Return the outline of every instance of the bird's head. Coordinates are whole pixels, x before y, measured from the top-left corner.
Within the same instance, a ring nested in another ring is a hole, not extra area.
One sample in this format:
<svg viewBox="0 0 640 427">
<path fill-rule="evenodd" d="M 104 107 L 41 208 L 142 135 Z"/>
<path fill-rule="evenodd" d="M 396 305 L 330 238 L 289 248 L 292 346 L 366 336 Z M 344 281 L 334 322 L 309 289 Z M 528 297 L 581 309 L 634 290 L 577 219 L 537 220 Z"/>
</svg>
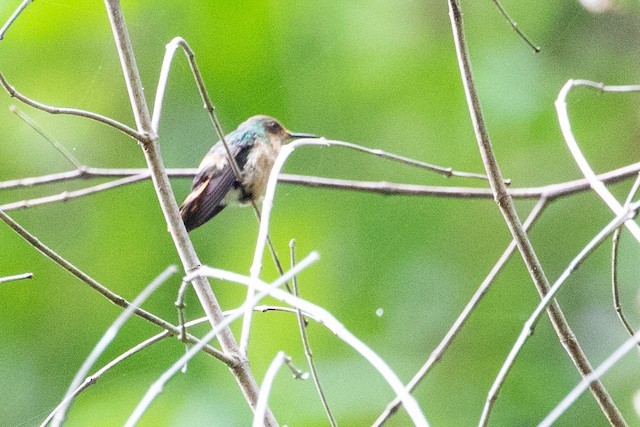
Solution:
<svg viewBox="0 0 640 427">
<path fill-rule="evenodd" d="M 283 144 L 294 138 L 317 138 L 314 134 L 292 132 L 279 123 L 275 118 L 263 115 L 258 115 L 250 118 L 240 125 L 238 129 L 255 134 L 258 138 L 263 139 L 278 147 Z"/>
</svg>

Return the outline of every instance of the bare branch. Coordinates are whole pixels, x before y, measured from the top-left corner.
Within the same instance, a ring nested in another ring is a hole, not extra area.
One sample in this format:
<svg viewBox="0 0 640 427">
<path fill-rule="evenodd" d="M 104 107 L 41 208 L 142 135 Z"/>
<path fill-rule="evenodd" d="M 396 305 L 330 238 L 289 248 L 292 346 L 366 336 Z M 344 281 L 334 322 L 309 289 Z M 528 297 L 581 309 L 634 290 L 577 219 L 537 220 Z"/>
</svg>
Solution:
<svg viewBox="0 0 640 427">
<path fill-rule="evenodd" d="M 223 270 L 202 266 L 197 273 L 224 280 L 241 284 L 258 291 L 251 299 L 244 301 L 242 309 L 246 312 L 246 305 L 254 306 L 257 301 L 267 295 L 311 314 L 323 325 L 340 339 L 349 345 L 367 360 L 381 375 L 401 400 L 413 423 L 417 426 L 424 426 L 428 424 L 417 402 L 405 389 L 398 377 L 382 358 L 354 335 L 329 312 L 321 307 L 269 285 L 262 281 L 253 277 L 248 277 Z M 305 260 L 309 259 L 311 255 L 295 267 L 299 268 Z M 299 274 L 296 270 L 294 274 Z"/>
<path fill-rule="evenodd" d="M 4 36 L 10 27 L 18 17 L 26 8 L 29 4 L 33 2 L 33 0 L 23 0 L 22 2 L 10 17 L 6 23 L 0 29 L 0 40 L 4 39 Z"/>
<path fill-rule="evenodd" d="M 135 354 L 168 337 L 174 336 L 170 332 L 165 330 L 153 336 L 124 352 L 105 365 L 93 374 L 89 376 L 74 390 L 72 395 L 62 400 L 59 404 L 47 417 L 39 426 L 45 427 L 62 406 L 66 404 L 100 379 L 106 373 L 115 367 L 121 362 L 127 359 Z M 268 306 L 256 306 L 255 310 L 260 312 L 275 311 L 289 312 L 295 314 L 296 310 L 288 307 Z M 207 316 L 184 323 L 185 328 L 208 322 Z M 224 312 L 225 317 L 235 313 L 243 313 L 243 311 L 235 310 L 229 310 Z M 304 312 L 305 317 L 314 318 L 308 313 Z"/>
<path fill-rule="evenodd" d="M 72 191 L 65 191 L 55 195 L 9 203 L 4 205 L 0 205 L 0 210 L 5 211 L 9 211 L 28 208 L 40 205 L 56 202 L 65 202 L 70 200 L 123 186 L 144 180 L 149 178 L 149 174 L 144 175 L 135 175 L 110 182 L 101 184 L 83 189 Z"/>
<path fill-rule="evenodd" d="M 549 427 L 567 410 L 592 383 L 600 378 L 624 356 L 635 347 L 640 344 L 640 330 L 628 339 L 598 367 L 588 376 L 582 379 L 580 383 L 552 410 L 538 426 L 541 427 Z"/>
<path fill-rule="evenodd" d="M 148 285 L 117 318 L 107 330 L 95 346 L 74 377 L 63 399 L 67 403 L 60 408 L 52 420 L 52 426 L 56 427 L 62 424 L 66 417 L 66 413 L 71 403 L 70 399 L 73 395 L 77 387 L 80 386 L 84 378 L 100 356 L 117 335 L 123 325 L 133 314 L 134 310 L 138 307 L 162 284 L 168 280 L 168 278 L 177 272 L 176 266 L 170 266 Z"/>
<path fill-rule="evenodd" d="M 620 215 L 624 209 L 622 206 L 602 182 L 598 180 L 595 174 L 581 150 L 573 134 L 570 121 L 568 115 L 566 99 L 571 90 L 576 87 L 581 86 L 599 90 L 603 92 L 614 92 L 618 93 L 627 92 L 636 92 L 640 91 L 640 85 L 612 86 L 606 86 L 603 84 L 585 80 L 569 80 L 562 88 L 555 103 L 561 129 L 566 143 L 576 163 L 594 191 L 599 195 L 615 215 Z M 640 243 L 640 226 L 632 220 L 628 220 L 625 225 L 634 237 Z"/>
<path fill-rule="evenodd" d="M 0 284 L 7 283 L 7 282 L 16 281 L 33 278 L 33 273 L 24 273 L 22 274 L 10 276 L 0 277 Z"/>
<path fill-rule="evenodd" d="M 0 219 L 36 249 L 44 255 L 53 261 L 98 292 L 116 305 L 126 309 L 131 305 L 128 301 L 113 292 L 79 269 L 45 245 L 5 213 L 0 210 Z M 180 331 L 177 327 L 166 321 L 140 308 L 135 308 L 134 313 L 138 316 L 168 331 L 173 335 L 180 336 Z M 235 363 L 235 359 L 231 358 L 213 347 L 205 347 L 205 352 L 215 357 L 228 365 L 232 366 Z M 194 337 L 190 335 L 186 338 L 192 343 L 199 341 Z"/>
<path fill-rule="evenodd" d="M 498 0 L 492 0 L 504 18 L 511 27 L 525 43 L 531 47 L 536 53 L 540 52 L 540 47 L 533 43 L 520 29 L 515 21 L 511 18 Z"/>
<path fill-rule="evenodd" d="M 280 286 L 294 275 L 298 273 L 320 258 L 315 252 L 308 256 L 296 267 L 277 279 L 270 285 L 265 285 L 268 291 L 258 294 L 254 299 L 245 302 L 241 308 L 234 313 L 227 316 L 208 333 L 196 344 L 190 349 L 152 384 L 143 398 L 136 407 L 126 423 L 125 427 L 131 427 L 136 424 L 153 401 L 161 392 L 165 384 L 191 359 L 210 341 L 214 339 L 224 328 L 228 328 L 228 325 L 243 315 L 245 311 L 244 304 L 254 305 L 271 291 Z M 186 281 L 192 281 L 196 276 L 208 273 L 210 269 L 205 267 L 201 267 L 183 279 Z M 274 422 L 273 416 L 267 408 L 264 419 L 265 423 Z M 224 273 L 233 276 L 237 274 L 224 271 Z"/>
<path fill-rule="evenodd" d="M 636 202 L 628 207 L 618 216 L 603 228 L 580 252 L 571 262 L 559 277 L 530 316 L 523 328 L 509 354 L 502 366 L 499 373 L 493 383 L 483 411 L 483 420 L 486 420 L 492 405 L 506 377 L 527 340 L 533 333 L 537 324 L 546 308 L 552 303 L 554 297 L 566 280 L 597 247 L 622 224 L 626 221 L 635 216 L 636 210 L 640 208 L 640 202 Z M 621 414 L 617 420 L 622 422 L 612 423 L 614 425 L 627 425 Z M 592 378 L 593 370 L 590 374 L 584 375 L 582 379 Z M 593 386 L 595 380 L 588 382 Z"/>
<path fill-rule="evenodd" d="M 367 192 L 389 196 L 393 195 L 480 199 L 493 198 L 493 193 L 490 189 L 466 187 L 448 187 L 420 185 L 375 181 L 348 180 L 313 176 L 285 174 L 279 174 L 278 181 L 285 184 L 291 184 L 303 186 Z M 107 177 L 122 177 L 147 174 L 147 178 L 151 178 L 149 169 L 140 168 L 132 169 L 110 168 L 97 168 L 83 166 L 83 170 L 78 170 L 0 182 L 0 190 L 7 189 L 28 187 L 78 179 L 83 179 Z M 551 184 L 539 187 L 508 188 L 507 191 L 513 199 L 536 199 L 545 198 L 550 201 L 590 190 L 589 182 L 585 178 L 581 179 Z M 640 170 L 640 163 L 635 163 L 597 175 L 597 179 L 605 183 L 617 183 L 636 175 Z M 168 177 L 192 179 L 198 171 L 194 168 L 174 168 L 166 170 Z"/>
<path fill-rule="evenodd" d="M 8 82 L 2 73 L 0 73 L 0 83 L 11 96 L 28 105 L 51 114 L 61 114 L 78 116 L 94 120 L 104 124 L 122 132 L 139 141 L 147 141 L 148 137 L 137 132 L 128 126 L 108 117 L 88 111 L 71 108 L 60 108 L 47 105 L 31 99 L 20 93 L 12 86 Z"/>
<path fill-rule="evenodd" d="M 321 402 L 331 426 L 336 427 L 337 424 L 330 408 L 323 389 L 320 383 L 310 344 L 306 332 L 306 322 L 302 312 L 299 308 L 296 308 L 297 319 L 305 354 L 309 367 L 314 384 Z M 291 240 L 289 244 L 290 248 L 291 268 L 295 267 L 296 262 L 295 251 L 295 240 Z M 292 280 L 293 286 L 293 295 L 299 298 L 297 276 L 294 276 Z"/>
<path fill-rule="evenodd" d="M 619 297 L 617 272 L 618 258 L 619 240 L 621 232 L 621 228 L 617 228 L 613 234 L 612 251 L 611 271 L 612 281 L 612 290 L 614 310 L 615 310 L 621 322 L 631 337 L 635 332 L 623 313 Z M 640 176 L 639 174 L 631 189 L 624 204 L 625 210 L 629 207 L 640 187 Z"/>
<path fill-rule="evenodd" d="M 260 427 L 264 425 L 265 416 L 269 394 L 276 375 L 288 357 L 284 352 L 279 351 L 266 371 L 260 391 L 259 396 L 254 415 L 252 426 L 255 427 Z"/>
<path fill-rule="evenodd" d="M 149 140 L 143 141 L 143 151 L 148 166 L 151 172 L 155 190 L 171 236 L 186 273 L 190 273 L 199 267 L 200 263 L 179 213 L 177 204 L 166 171 L 152 123 L 131 42 L 119 0 L 104 0 L 117 48 L 137 128 L 141 134 L 150 136 Z M 246 358 L 240 351 L 231 330 L 226 326 L 219 329 L 218 339 L 224 352 L 237 362 L 230 367 L 250 407 L 255 408 L 259 389 Z M 199 276 L 193 278 L 193 286 L 198 298 L 214 329 L 225 321 L 222 311 L 206 277 Z M 275 426 L 277 423 L 271 412 L 267 411 L 267 426 Z"/>
<path fill-rule="evenodd" d="M 449 347 L 483 297 L 489 290 L 495 279 L 511 256 L 516 249 L 516 245 L 513 239 L 474 294 L 437 347 L 433 351 L 425 363 L 406 386 L 408 392 L 413 392 L 430 371 L 433 366 L 442 358 Z M 396 413 L 400 406 L 400 402 L 397 398 L 390 402 L 375 422 L 373 426 L 382 426 L 390 417 Z M 529 229 L 541 215 L 548 203 L 545 199 L 540 199 L 532 210 L 524 224 L 525 231 Z"/>
<path fill-rule="evenodd" d="M 496 159 L 493 150 L 483 117 L 472 71 L 463 28 L 462 12 L 458 0 L 449 0 L 450 19 L 452 27 L 458 60 L 466 96 L 476 137 L 484 165 L 490 179 L 491 186 L 495 195 L 495 199 L 521 254 L 526 266 L 539 294 L 543 296 L 549 291 L 549 282 L 517 214 L 512 199 L 507 191 Z M 558 303 L 554 301 L 549 307 L 548 313 L 555 331 L 568 354 L 582 377 L 592 372 L 589 361 L 579 345 L 562 312 Z M 612 423 L 624 424 L 624 419 L 604 387 L 599 381 L 592 385 L 592 392 L 603 412 Z M 480 421 L 481 425 L 485 426 L 497 395 L 489 395 Z"/>
</svg>

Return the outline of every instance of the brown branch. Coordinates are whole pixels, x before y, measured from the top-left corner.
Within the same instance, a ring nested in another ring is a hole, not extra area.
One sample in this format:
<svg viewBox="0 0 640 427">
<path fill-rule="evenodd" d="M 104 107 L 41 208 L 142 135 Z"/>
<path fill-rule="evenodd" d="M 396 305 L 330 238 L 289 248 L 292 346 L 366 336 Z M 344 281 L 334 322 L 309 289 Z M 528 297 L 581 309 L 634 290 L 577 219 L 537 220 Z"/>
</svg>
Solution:
<svg viewBox="0 0 640 427">
<path fill-rule="evenodd" d="M 150 135 L 149 140 L 141 141 L 146 161 L 151 172 L 155 190 L 177 251 L 186 273 L 191 273 L 201 266 L 185 228 L 164 166 L 156 136 L 153 130 L 150 113 L 146 101 L 129 34 L 122 12 L 119 0 L 105 0 L 105 2 L 124 75 L 138 131 L 141 135 Z M 258 398 L 259 388 L 249 366 L 248 360 L 239 351 L 238 346 L 230 329 L 227 325 L 218 332 L 218 339 L 225 353 L 237 362 L 229 365 L 250 407 L 254 410 Z M 192 280 L 194 289 L 213 328 L 224 322 L 224 316 L 216 298 L 206 277 L 198 276 Z M 266 410 L 265 425 L 276 426 L 277 422 L 270 410 Z"/>
<path fill-rule="evenodd" d="M 478 288 L 442 340 L 429 356 L 427 360 L 407 385 L 407 389 L 412 393 L 434 366 L 443 356 L 474 310 L 488 291 L 490 287 L 500 272 L 515 250 L 517 245 L 513 239 L 497 262 Z M 395 414 L 400 407 L 400 400 L 396 397 L 385 409 L 374 423 L 373 426 L 382 426 L 391 416 Z M 524 225 L 525 229 L 529 229 L 541 215 L 548 204 L 547 199 L 540 199 L 531 212 Z"/>
<path fill-rule="evenodd" d="M 116 188 L 144 180 L 150 178 L 148 173 L 145 175 L 134 175 L 110 182 L 74 191 L 67 191 L 54 195 L 8 203 L 4 205 L 0 205 L 0 210 L 7 211 L 30 208 L 35 206 L 47 204 L 55 202 L 65 202 L 69 200 Z"/>
<path fill-rule="evenodd" d="M 131 137 L 139 141 L 143 141 L 148 140 L 148 137 L 137 132 L 128 126 L 108 117 L 88 111 L 71 108 L 60 108 L 47 105 L 31 99 L 17 91 L 13 86 L 9 84 L 2 73 L 0 73 L 0 84 L 3 86 L 10 96 L 15 98 L 27 105 L 41 110 L 51 114 L 61 114 L 78 116 L 94 120 L 107 125 L 126 134 Z"/>
<path fill-rule="evenodd" d="M 12 219 L 10 216 L 0 210 L 0 219 L 37 250 L 76 277 L 85 283 L 116 305 L 123 308 L 127 308 L 131 305 L 127 300 L 113 292 L 68 261 L 47 246 Z M 176 336 L 180 336 L 180 330 L 174 325 L 140 308 L 136 308 L 134 312 L 137 316 L 154 324 Z M 234 361 L 213 347 L 206 347 L 205 351 L 211 355 L 228 364 Z M 194 344 L 198 342 L 198 339 L 191 335 L 186 337 L 190 343 Z"/>
<path fill-rule="evenodd" d="M 363 181 L 290 174 L 280 174 L 278 179 L 280 183 L 312 187 L 365 192 L 389 196 L 418 196 L 452 198 L 488 199 L 494 197 L 491 189 L 467 187 L 432 186 L 377 181 Z M 110 177 L 125 177 L 139 175 L 145 175 L 145 179 L 150 179 L 150 170 L 143 168 L 126 169 L 118 168 L 99 168 L 83 166 L 81 170 L 76 170 L 40 176 L 4 181 L 0 182 L 0 190 L 35 186 L 78 179 L 88 179 Z M 550 201 L 590 190 L 589 182 L 585 178 L 535 187 L 508 188 L 507 192 L 513 199 L 536 199 L 545 198 Z M 618 183 L 638 174 L 640 170 L 640 163 L 635 163 L 597 175 L 598 180 L 608 184 Z M 194 168 L 171 168 L 166 170 L 168 176 L 174 178 L 184 178 L 193 179 L 198 170 Z"/>
<path fill-rule="evenodd" d="M 449 0 L 449 9 L 456 50 L 466 96 L 474 129 L 485 168 L 490 179 L 490 183 L 495 195 L 495 199 L 502 214 L 516 243 L 532 279 L 540 295 L 544 296 L 549 290 L 549 282 L 517 214 L 512 199 L 508 193 L 495 157 L 484 121 L 472 71 L 463 28 L 462 13 L 458 0 Z M 548 314 L 559 339 L 583 378 L 589 375 L 593 370 L 586 356 L 580 347 L 562 312 L 558 303 L 554 300 L 547 310 Z M 591 384 L 592 393 L 609 421 L 615 425 L 622 425 L 626 424 L 621 414 L 600 381 Z M 486 425 L 491 410 L 497 396 L 490 393 L 479 424 Z"/>
</svg>

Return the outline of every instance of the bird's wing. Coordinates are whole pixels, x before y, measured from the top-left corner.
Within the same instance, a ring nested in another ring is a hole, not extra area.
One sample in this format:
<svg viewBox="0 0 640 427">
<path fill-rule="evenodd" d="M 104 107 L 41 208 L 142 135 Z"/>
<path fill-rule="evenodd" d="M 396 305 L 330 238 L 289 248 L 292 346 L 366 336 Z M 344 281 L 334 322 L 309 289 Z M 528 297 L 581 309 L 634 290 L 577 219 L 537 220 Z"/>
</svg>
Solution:
<svg viewBox="0 0 640 427">
<path fill-rule="evenodd" d="M 191 193 L 187 197 L 180 208 L 180 212 L 186 227 L 190 231 L 203 224 L 221 211 L 226 205 L 223 200 L 227 194 L 237 183 L 234 173 L 226 157 L 226 151 L 223 146 L 216 144 L 203 160 L 198 173 L 194 180 Z M 240 169 L 244 166 L 250 145 L 233 145 L 229 147 L 232 155 L 236 160 Z"/>
</svg>

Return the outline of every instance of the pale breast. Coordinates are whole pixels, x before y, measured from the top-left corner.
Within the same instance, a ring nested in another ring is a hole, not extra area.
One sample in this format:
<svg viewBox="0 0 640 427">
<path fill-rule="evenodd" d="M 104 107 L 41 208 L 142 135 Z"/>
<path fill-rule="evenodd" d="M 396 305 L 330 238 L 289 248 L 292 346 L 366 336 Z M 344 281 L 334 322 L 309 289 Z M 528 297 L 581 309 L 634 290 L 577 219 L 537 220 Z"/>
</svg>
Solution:
<svg viewBox="0 0 640 427">
<path fill-rule="evenodd" d="M 272 168 L 279 151 L 280 145 L 275 146 L 270 144 L 266 144 L 258 141 L 249 154 L 243 172 L 244 177 L 242 183 L 244 192 L 248 194 L 254 201 L 258 201 L 267 183 Z"/>
</svg>

